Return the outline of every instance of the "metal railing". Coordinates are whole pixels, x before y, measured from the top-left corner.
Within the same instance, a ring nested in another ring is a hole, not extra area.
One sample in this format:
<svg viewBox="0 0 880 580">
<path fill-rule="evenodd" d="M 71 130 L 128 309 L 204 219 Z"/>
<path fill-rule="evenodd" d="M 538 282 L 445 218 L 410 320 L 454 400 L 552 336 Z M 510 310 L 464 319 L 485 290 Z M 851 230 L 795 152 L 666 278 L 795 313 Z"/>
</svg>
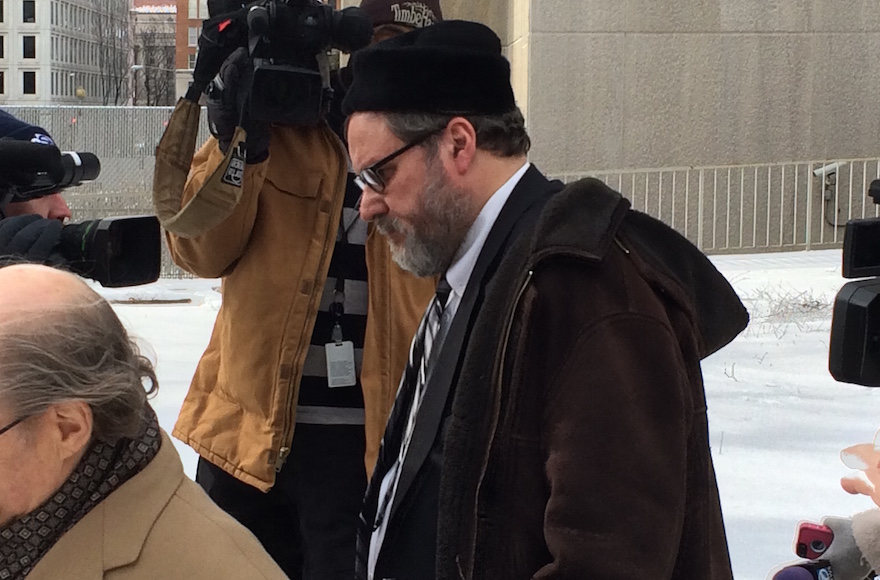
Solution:
<svg viewBox="0 0 880 580">
<path fill-rule="evenodd" d="M 634 208 L 647 213 L 671 225 L 707 253 L 740 253 L 832 248 L 842 245 L 843 227 L 848 219 L 878 216 L 878 211 L 865 194 L 871 179 L 880 178 L 880 158 L 863 158 L 741 165 L 582 172 L 554 176 L 566 182 L 589 176 L 598 178 L 630 199 Z M 10 113 L 46 129 L 63 149 L 95 152 L 102 162 L 102 171 L 97 181 L 64 191 L 76 221 L 112 216 L 152 213 L 151 193 L 155 149 L 171 115 L 171 107 L 6 107 Z M 162 276 L 171 277 L 188 276 L 173 264 L 164 248 Z M 834 173 L 814 173 L 831 161 L 841 163 Z M 200 142 L 209 136 L 205 114 L 201 115 Z"/>
<path fill-rule="evenodd" d="M 866 195 L 870 181 L 880 177 L 880 157 L 844 160 L 760 164 L 747 165 L 599 171 L 554 176 L 567 183 L 585 177 L 596 177 L 632 201 L 633 208 L 651 215 L 672 226 L 706 253 L 741 253 L 833 248 L 842 245 L 846 220 L 878 216 L 878 209 Z"/>
</svg>

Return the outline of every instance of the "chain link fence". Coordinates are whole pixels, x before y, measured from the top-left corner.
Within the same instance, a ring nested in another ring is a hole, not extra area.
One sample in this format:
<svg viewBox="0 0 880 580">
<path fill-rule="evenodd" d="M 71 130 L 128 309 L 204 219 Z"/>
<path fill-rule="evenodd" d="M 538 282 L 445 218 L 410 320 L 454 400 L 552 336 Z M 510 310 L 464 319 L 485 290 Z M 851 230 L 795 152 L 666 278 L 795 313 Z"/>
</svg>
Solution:
<svg viewBox="0 0 880 580">
<path fill-rule="evenodd" d="M 155 150 L 170 118 L 173 107 L 20 107 L 10 106 L 3 109 L 18 118 L 46 129 L 62 150 L 87 151 L 96 154 L 101 163 L 101 173 L 95 181 L 65 190 L 64 196 L 72 211 L 74 222 L 109 217 L 153 214 L 151 193 L 155 159 Z M 174 265 L 163 240 L 162 276 L 175 278 L 190 277 L 188 273 Z M 209 133 L 204 110 L 200 122 L 199 144 L 209 137 Z"/>
<path fill-rule="evenodd" d="M 816 173 L 831 160 L 785 163 L 586 172 L 553 176 L 567 182 L 589 176 L 597 177 L 630 199 L 635 207 L 673 226 L 706 253 L 741 253 L 829 248 L 841 247 L 846 219 L 878 216 L 877 208 L 864 195 L 871 180 L 880 177 L 880 158 L 838 160 L 834 173 Z M 102 169 L 98 180 L 64 192 L 76 222 L 105 217 L 152 213 L 151 193 L 155 149 L 171 116 L 171 107 L 45 107 L 6 107 L 11 114 L 46 129 L 62 149 L 94 152 L 101 161 Z M 163 243 L 162 277 L 188 277 L 187 273 L 174 265 Z M 203 111 L 198 142 L 209 137 L 206 116 Z"/>
</svg>

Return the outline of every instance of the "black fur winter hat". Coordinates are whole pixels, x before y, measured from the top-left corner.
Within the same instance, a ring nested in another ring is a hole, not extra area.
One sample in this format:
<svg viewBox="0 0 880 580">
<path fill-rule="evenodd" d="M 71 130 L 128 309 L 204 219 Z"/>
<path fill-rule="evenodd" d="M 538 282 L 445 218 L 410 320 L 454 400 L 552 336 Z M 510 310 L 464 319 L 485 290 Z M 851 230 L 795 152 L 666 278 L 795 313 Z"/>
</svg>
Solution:
<svg viewBox="0 0 880 580">
<path fill-rule="evenodd" d="M 516 107 L 510 80 L 510 64 L 502 55 L 500 39 L 490 28 L 475 22 L 450 20 L 400 35 L 355 53 L 351 58 L 352 83 L 343 102 L 343 112 L 347 115 L 363 111 L 383 112 L 493 115 L 505 113 Z"/>
</svg>

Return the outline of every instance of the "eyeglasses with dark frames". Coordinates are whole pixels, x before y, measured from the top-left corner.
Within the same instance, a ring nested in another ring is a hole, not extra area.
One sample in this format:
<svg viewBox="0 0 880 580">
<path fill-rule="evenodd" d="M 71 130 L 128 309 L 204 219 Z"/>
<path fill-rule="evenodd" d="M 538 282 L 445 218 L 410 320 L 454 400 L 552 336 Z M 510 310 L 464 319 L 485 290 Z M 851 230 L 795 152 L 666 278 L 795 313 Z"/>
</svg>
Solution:
<svg viewBox="0 0 880 580">
<path fill-rule="evenodd" d="M 2 435 L 24 421 L 28 416 L 24 416 L 16 419 L 10 423 L 0 429 L 0 435 Z"/>
<path fill-rule="evenodd" d="M 380 169 L 389 162 L 398 157 L 410 149 L 422 144 L 430 138 L 442 132 L 446 127 L 435 129 L 422 135 L 363 170 L 357 174 L 354 180 L 360 189 L 364 190 L 367 186 L 377 193 L 382 193 L 386 187 L 386 183 L 379 173 Z"/>
</svg>

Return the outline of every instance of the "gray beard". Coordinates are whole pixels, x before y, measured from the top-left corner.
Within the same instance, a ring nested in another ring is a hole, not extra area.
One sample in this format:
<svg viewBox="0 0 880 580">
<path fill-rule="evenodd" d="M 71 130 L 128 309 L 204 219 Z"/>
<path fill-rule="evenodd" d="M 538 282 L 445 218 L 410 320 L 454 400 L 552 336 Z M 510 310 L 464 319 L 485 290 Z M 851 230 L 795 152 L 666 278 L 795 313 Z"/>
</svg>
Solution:
<svg viewBox="0 0 880 580">
<path fill-rule="evenodd" d="M 408 225 L 395 218 L 393 219 L 382 218 L 383 222 L 377 225 L 379 231 L 387 236 L 389 232 L 399 232 L 405 234 L 405 238 L 401 245 L 396 244 L 389 239 L 389 244 L 393 260 L 402 268 L 419 277 L 431 276 L 445 271 L 445 259 L 437 247 L 432 247 L 416 232 Z"/>
<path fill-rule="evenodd" d="M 444 273 L 449 266 L 476 216 L 474 204 L 467 192 L 451 187 L 439 163 L 431 158 L 427 170 L 427 182 L 418 199 L 418 213 L 408 223 L 398 218 L 381 217 L 376 220 L 377 229 L 383 234 L 398 233 L 405 235 L 403 242 L 397 245 L 389 240 L 392 257 L 400 267 L 420 277 L 425 277 Z"/>
</svg>

